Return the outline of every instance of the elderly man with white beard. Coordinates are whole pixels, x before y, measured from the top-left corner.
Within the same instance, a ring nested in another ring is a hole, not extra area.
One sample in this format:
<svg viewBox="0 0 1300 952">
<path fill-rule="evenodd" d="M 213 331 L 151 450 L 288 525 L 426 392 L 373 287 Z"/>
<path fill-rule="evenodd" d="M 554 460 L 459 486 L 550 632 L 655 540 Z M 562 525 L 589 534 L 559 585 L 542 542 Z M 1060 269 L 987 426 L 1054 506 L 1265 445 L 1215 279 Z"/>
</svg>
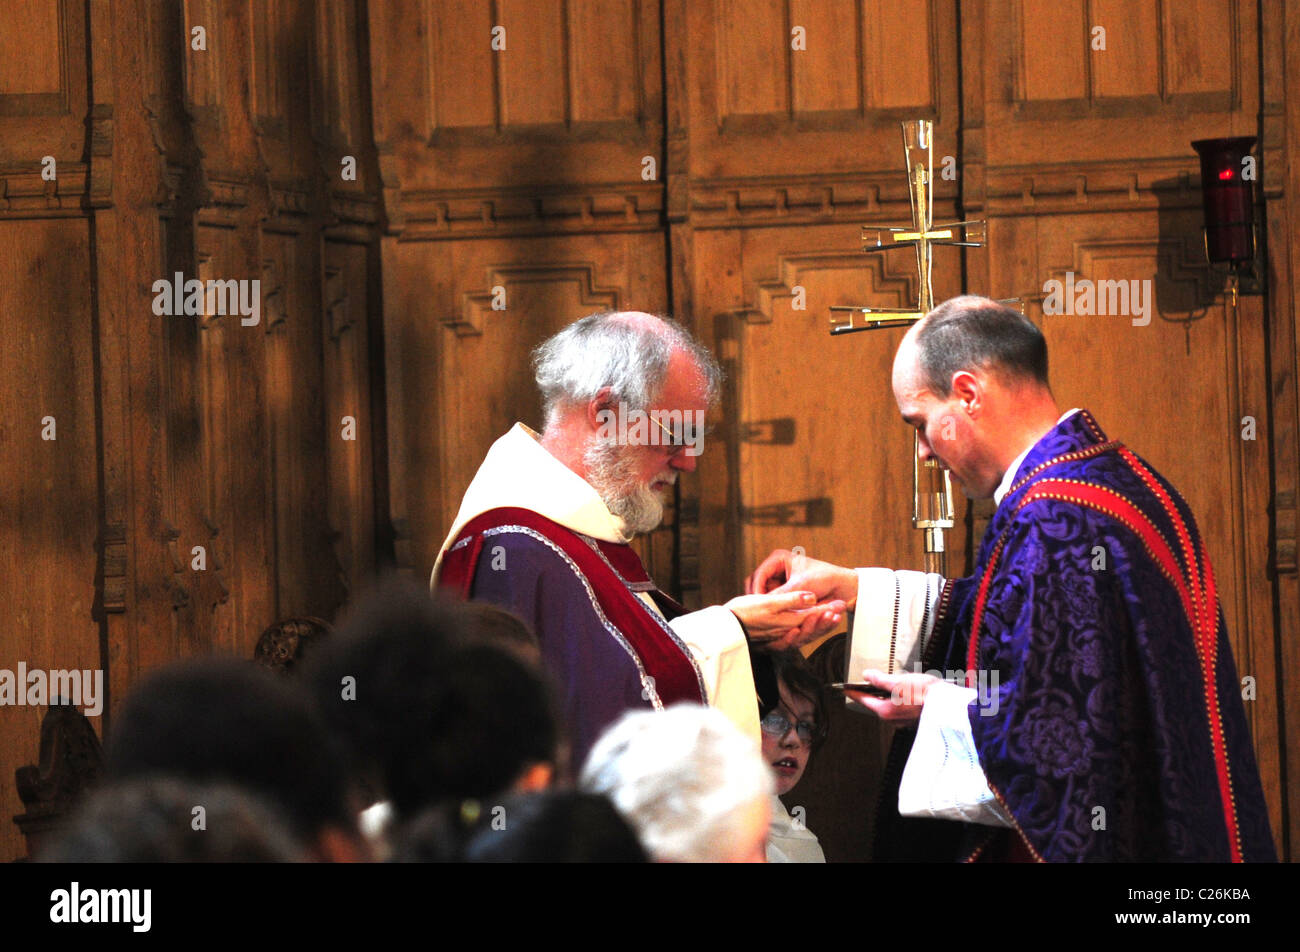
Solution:
<svg viewBox="0 0 1300 952">
<path fill-rule="evenodd" d="M 538 347 L 532 358 L 547 417 L 541 437 L 520 422 L 493 444 L 467 491 L 435 564 L 430 583 L 471 599 L 493 602 L 522 617 L 538 635 L 544 666 L 554 678 L 575 768 L 606 727 L 631 708 L 661 709 L 676 702 L 707 703 L 719 709 L 757 743 L 760 735 L 750 648 L 780 649 L 814 639 L 837 624 L 846 605 L 837 599 L 819 603 L 811 592 L 740 596 L 722 605 L 689 612 L 657 588 L 628 541 L 657 527 L 663 516 L 663 498 L 681 473 L 694 471 L 702 446 L 704 416 L 716 397 L 722 374 L 712 355 L 677 324 L 640 311 L 595 314 L 573 323 Z"/>
</svg>

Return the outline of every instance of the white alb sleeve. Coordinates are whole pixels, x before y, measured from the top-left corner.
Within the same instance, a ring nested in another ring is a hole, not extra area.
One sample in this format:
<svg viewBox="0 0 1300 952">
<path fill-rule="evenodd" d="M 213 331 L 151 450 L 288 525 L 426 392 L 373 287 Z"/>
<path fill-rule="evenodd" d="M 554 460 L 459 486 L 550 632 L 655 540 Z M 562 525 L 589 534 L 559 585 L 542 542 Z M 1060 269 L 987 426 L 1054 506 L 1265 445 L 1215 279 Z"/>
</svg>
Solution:
<svg viewBox="0 0 1300 952">
<path fill-rule="evenodd" d="M 904 816 L 946 819 L 991 826 L 1013 826 L 1009 816 L 990 789 L 980 764 L 970 725 L 969 706 L 977 700 L 977 690 L 942 680 L 927 690 L 915 740 L 904 769 L 899 788 L 899 813 Z"/>
<path fill-rule="evenodd" d="M 761 745 L 761 736 L 758 723 L 758 707 L 748 647 L 743 628 L 734 614 L 724 606 L 713 606 L 673 618 L 668 624 L 690 651 L 699 666 L 707 691 L 709 704 L 720 710 L 748 736 Z"/>
<path fill-rule="evenodd" d="M 944 579 L 939 574 L 881 568 L 858 568 L 857 572 L 859 581 L 857 602 L 851 626 L 846 681 L 861 681 L 863 670 L 874 669 L 891 675 L 915 670 L 921 659 L 923 648 L 934 628 L 935 608 L 943 589 Z"/>
</svg>

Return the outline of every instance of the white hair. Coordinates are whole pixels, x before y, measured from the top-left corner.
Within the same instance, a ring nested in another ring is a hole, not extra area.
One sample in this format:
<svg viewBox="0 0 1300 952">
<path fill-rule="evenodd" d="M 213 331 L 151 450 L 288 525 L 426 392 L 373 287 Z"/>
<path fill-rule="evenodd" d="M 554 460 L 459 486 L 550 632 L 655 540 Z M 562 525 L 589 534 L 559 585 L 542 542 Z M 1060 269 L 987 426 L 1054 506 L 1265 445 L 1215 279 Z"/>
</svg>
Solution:
<svg viewBox="0 0 1300 952">
<path fill-rule="evenodd" d="M 684 702 L 661 711 L 636 711 L 626 714 L 602 735 L 590 752 L 578 783 L 582 790 L 605 795 L 637 831 L 645 850 L 656 860 L 674 862 L 717 862 L 742 834 L 743 810 L 757 799 L 775 794 L 774 778 L 757 745 L 718 710 Z"/>
<path fill-rule="evenodd" d="M 669 319 L 629 312 L 600 312 L 577 320 L 538 346 L 532 356 L 535 378 L 543 399 L 546 425 L 551 425 L 559 411 L 568 405 L 587 403 L 603 389 L 610 388 L 612 401 L 625 403 L 629 410 L 644 411 L 658 395 L 665 379 L 670 356 L 677 349 L 693 357 L 705 382 L 707 399 L 711 403 L 717 396 L 723 373 L 711 353 L 682 327 Z"/>
</svg>

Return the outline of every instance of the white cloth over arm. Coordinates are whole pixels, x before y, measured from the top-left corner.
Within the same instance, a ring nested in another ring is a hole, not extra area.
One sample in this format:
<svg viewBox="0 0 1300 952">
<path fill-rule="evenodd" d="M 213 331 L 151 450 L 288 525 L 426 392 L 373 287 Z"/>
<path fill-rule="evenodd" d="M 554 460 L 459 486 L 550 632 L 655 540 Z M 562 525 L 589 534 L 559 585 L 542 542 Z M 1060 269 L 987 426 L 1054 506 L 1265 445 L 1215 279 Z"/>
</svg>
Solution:
<svg viewBox="0 0 1300 952">
<path fill-rule="evenodd" d="M 1011 826 L 1010 818 L 992 793 L 980 766 L 968 716 L 968 708 L 978 697 L 975 689 L 944 681 L 930 687 L 926 694 L 916 738 L 904 769 L 899 788 L 899 811 L 901 815 L 957 820 L 989 826 Z"/>
<path fill-rule="evenodd" d="M 721 606 L 714 606 L 680 616 L 667 622 L 696 660 L 706 687 L 710 705 L 720 710 L 749 737 L 761 746 L 761 735 L 759 731 L 757 700 L 747 643 L 742 626 L 731 611 Z"/>
<path fill-rule="evenodd" d="M 899 808 L 901 815 L 942 818 L 999 826 L 1011 825 L 990 789 L 980 766 L 970 726 L 968 708 L 977 698 L 976 690 L 944 682 L 930 688 L 900 785 Z M 847 681 L 861 681 L 864 670 L 875 669 L 890 674 L 918 672 L 924 647 L 933 633 L 937 603 L 945 581 L 937 574 L 879 568 L 858 569 L 858 599 L 852 623 Z"/>
</svg>

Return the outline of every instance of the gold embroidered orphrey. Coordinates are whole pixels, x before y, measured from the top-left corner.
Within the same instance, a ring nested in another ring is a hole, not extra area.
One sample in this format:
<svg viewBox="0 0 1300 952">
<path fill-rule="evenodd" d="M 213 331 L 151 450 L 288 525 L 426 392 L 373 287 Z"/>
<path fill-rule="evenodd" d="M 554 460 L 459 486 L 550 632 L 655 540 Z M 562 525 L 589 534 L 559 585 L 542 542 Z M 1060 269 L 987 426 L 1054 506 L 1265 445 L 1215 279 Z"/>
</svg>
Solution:
<svg viewBox="0 0 1300 952">
<path fill-rule="evenodd" d="M 918 301 L 913 309 L 848 306 L 831 306 L 831 335 L 914 325 L 933 308 L 932 251 L 934 246 L 983 247 L 986 242 L 986 226 L 984 220 L 971 220 L 935 225 L 933 221 L 933 123 L 928 120 L 903 121 L 902 127 L 912 219 L 911 228 L 868 226 L 862 228 L 863 252 L 886 251 L 909 246 L 915 250 L 917 273 Z M 925 570 L 947 576 L 947 556 L 944 533 L 955 525 L 950 475 L 932 459 L 922 462 L 914 441 L 913 474 L 913 526 L 924 533 Z M 1020 305 L 1018 299 L 1001 303 Z"/>
</svg>

